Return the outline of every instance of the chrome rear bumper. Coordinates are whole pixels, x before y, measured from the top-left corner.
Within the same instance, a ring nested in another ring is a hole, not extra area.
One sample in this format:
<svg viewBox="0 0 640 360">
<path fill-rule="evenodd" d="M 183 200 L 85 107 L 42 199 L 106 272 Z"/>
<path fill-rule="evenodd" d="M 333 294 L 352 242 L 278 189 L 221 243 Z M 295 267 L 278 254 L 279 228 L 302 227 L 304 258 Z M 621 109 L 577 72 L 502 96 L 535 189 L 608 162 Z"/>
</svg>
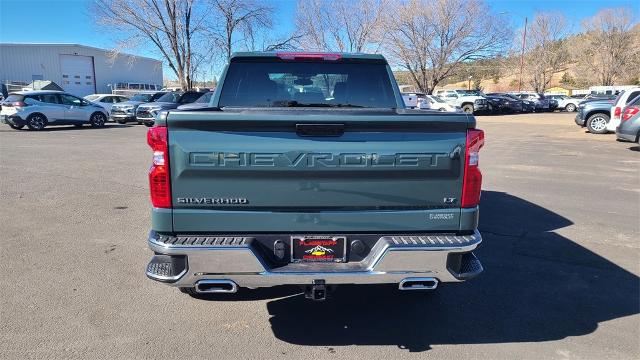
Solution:
<svg viewBox="0 0 640 360">
<path fill-rule="evenodd" d="M 358 262 L 336 263 L 293 263 L 279 267 L 270 267 L 252 245 L 252 237 L 192 236 L 170 236 L 160 235 L 152 231 L 149 235 L 148 244 L 151 250 L 156 253 L 147 269 L 147 276 L 151 279 L 163 282 L 175 287 L 194 287 L 200 280 L 229 280 L 241 287 L 251 288 L 268 287 L 280 285 L 307 285 L 316 280 L 323 280 L 327 284 L 368 284 L 399 283 L 407 278 L 434 278 L 441 282 L 458 282 L 477 276 L 483 269 L 479 262 L 472 252 L 483 241 L 478 231 L 471 235 L 457 236 L 449 234 L 396 235 L 382 235 L 365 259 Z M 184 268 L 176 269 L 173 275 L 168 259 L 179 259 L 173 264 L 184 264 Z M 168 261 L 163 265 L 157 265 L 163 261 Z M 163 268 L 163 273 L 156 270 Z"/>
</svg>

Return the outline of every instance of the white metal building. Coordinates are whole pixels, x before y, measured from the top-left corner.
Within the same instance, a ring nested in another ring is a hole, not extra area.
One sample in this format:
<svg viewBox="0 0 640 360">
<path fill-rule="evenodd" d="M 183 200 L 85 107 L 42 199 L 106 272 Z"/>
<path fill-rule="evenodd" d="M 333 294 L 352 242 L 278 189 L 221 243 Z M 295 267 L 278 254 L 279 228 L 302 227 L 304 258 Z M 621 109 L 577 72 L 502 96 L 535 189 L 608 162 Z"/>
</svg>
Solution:
<svg viewBox="0 0 640 360">
<path fill-rule="evenodd" d="M 10 82 L 22 82 L 28 84 L 35 80 L 48 80 L 56 83 L 68 92 L 80 96 L 95 93 L 111 93 L 111 89 L 118 83 L 132 83 L 158 86 L 159 89 L 163 83 L 162 62 L 151 58 L 120 53 L 114 56 L 110 51 L 102 49 L 76 44 L 20 44 L 0 43 L 0 82 L 4 84 Z"/>
</svg>

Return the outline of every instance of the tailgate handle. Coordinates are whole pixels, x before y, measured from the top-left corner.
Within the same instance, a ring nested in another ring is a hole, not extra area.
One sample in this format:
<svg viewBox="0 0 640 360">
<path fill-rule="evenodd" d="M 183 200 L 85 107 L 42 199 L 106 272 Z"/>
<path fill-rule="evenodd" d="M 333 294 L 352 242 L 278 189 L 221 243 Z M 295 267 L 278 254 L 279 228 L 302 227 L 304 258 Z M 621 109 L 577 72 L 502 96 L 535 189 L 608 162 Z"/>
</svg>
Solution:
<svg viewBox="0 0 640 360">
<path fill-rule="evenodd" d="M 345 124 L 324 124 L 296 124 L 296 132 L 298 136 L 343 136 L 345 128 Z"/>
</svg>

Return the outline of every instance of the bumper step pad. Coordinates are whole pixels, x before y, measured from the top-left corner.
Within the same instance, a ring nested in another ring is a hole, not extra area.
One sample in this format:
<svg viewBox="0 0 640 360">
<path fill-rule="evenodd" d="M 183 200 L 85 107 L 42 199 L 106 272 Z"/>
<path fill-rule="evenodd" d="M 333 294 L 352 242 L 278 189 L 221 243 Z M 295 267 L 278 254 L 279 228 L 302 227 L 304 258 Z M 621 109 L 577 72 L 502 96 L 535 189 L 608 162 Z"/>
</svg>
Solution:
<svg viewBox="0 0 640 360">
<path fill-rule="evenodd" d="M 183 255 L 172 256 L 166 255 L 154 255 L 149 263 L 147 267 L 146 274 L 151 279 L 163 282 L 173 282 L 177 280 L 185 274 L 187 270 L 187 258 Z"/>
</svg>

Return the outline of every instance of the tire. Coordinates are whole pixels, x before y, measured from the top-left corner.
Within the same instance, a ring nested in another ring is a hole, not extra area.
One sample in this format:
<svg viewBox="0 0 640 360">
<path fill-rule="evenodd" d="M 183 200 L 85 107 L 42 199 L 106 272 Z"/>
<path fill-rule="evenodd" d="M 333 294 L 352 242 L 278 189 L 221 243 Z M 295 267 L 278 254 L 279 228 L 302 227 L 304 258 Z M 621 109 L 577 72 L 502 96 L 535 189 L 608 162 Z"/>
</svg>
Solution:
<svg viewBox="0 0 640 360">
<path fill-rule="evenodd" d="M 30 130 L 39 131 L 45 128 L 48 122 L 47 118 L 43 114 L 37 113 L 35 113 L 28 116 L 27 121 L 27 126 Z"/>
<path fill-rule="evenodd" d="M 89 123 L 90 123 L 92 127 L 97 128 L 99 128 L 104 127 L 107 120 L 105 115 L 104 114 L 100 112 L 96 112 L 91 115 Z"/>
<path fill-rule="evenodd" d="M 120 119 L 116 121 L 118 122 L 116 123 L 122 124 L 123 124 L 123 125 L 127 123 L 127 121 L 125 120 Z"/>
<path fill-rule="evenodd" d="M 439 108 L 438 110 L 441 112 L 446 112 L 446 109 L 444 108 Z"/>
<path fill-rule="evenodd" d="M 82 128 L 83 126 L 83 124 L 81 123 L 79 124 L 74 124 L 74 127 L 78 128 Z"/>
<path fill-rule="evenodd" d="M 138 126 L 139 125 L 140 125 L 144 124 L 140 121 L 137 121 Z"/>
<path fill-rule="evenodd" d="M 575 112 L 577 108 L 575 104 L 571 103 L 570 103 L 566 105 L 565 110 L 568 112 Z"/>
<path fill-rule="evenodd" d="M 471 104 L 466 104 L 462 106 L 463 113 L 464 112 L 468 114 L 473 114 L 474 110 L 474 106 Z"/>
<path fill-rule="evenodd" d="M 7 124 L 13 129 L 18 130 L 22 129 L 25 125 L 21 125 Z"/>
<path fill-rule="evenodd" d="M 607 124 L 610 118 L 608 114 L 602 113 L 597 113 L 592 115 L 587 119 L 586 126 L 589 132 L 595 134 L 603 134 L 607 132 Z"/>
<path fill-rule="evenodd" d="M 153 127 L 154 125 L 154 123 L 150 122 L 144 122 L 144 125 L 147 127 Z"/>
</svg>

